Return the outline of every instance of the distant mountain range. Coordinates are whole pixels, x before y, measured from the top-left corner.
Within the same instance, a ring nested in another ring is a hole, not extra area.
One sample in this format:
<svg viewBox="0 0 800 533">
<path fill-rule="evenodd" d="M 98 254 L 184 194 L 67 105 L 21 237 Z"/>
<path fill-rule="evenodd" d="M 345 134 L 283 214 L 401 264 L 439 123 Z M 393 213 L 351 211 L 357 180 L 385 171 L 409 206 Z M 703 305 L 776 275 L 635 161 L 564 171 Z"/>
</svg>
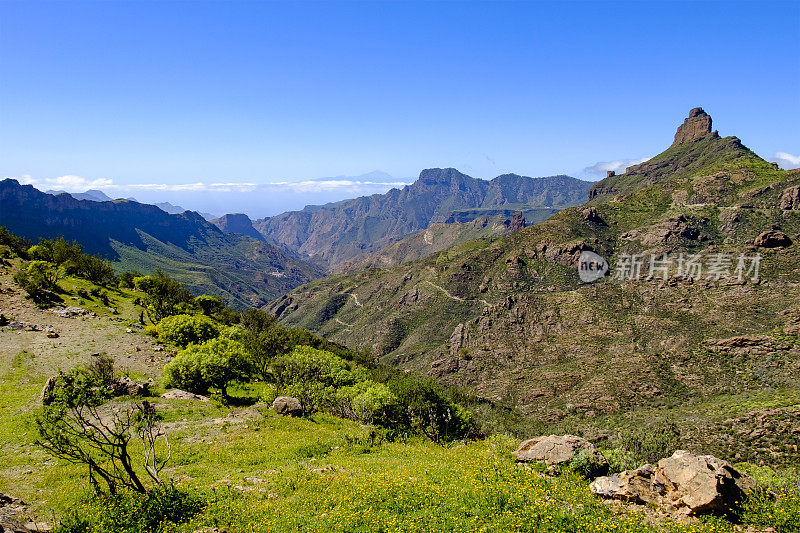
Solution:
<svg viewBox="0 0 800 533">
<path fill-rule="evenodd" d="M 197 293 L 205 292 L 223 295 L 230 303 L 242 306 L 257 306 L 262 305 L 300 284 L 322 276 L 322 270 L 295 258 L 274 246 L 249 237 L 223 232 L 196 213 L 189 211 L 169 215 L 159 207 L 128 200 L 101 201 L 76 199 L 70 194 L 53 195 L 41 192 L 29 185 L 20 185 L 15 179 L 0 180 L 0 223 L 16 234 L 31 239 L 63 237 L 79 242 L 86 252 L 102 255 L 115 262 L 119 270 L 136 269 L 142 272 L 152 272 L 159 268 L 185 282 Z"/>
<path fill-rule="evenodd" d="M 489 181 L 470 177 L 452 168 L 424 170 L 413 184 L 387 192 L 323 205 L 309 206 L 299 211 L 292 211 L 248 223 L 242 215 L 236 215 L 235 221 L 218 219 L 215 223 L 225 231 L 255 236 L 254 230 L 265 239 L 304 259 L 309 259 L 330 269 L 334 269 L 359 256 L 376 252 L 393 243 L 427 228 L 433 223 L 468 222 L 482 216 L 509 216 L 516 211 L 523 211 L 530 222 L 538 222 L 566 207 L 578 205 L 584 201 L 592 183 L 565 176 L 534 178 L 508 174 Z"/>
</svg>

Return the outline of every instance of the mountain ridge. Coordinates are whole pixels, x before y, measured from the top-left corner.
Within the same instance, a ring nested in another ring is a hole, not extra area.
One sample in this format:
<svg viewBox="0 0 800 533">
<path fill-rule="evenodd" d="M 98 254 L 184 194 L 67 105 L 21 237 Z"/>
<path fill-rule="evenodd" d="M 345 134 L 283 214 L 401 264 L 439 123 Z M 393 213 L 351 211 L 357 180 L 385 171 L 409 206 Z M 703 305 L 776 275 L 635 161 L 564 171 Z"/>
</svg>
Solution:
<svg viewBox="0 0 800 533">
<path fill-rule="evenodd" d="M 483 180 L 466 175 L 453 168 L 437 169 L 423 169 L 415 182 L 400 189 L 392 189 L 386 193 L 360 197 L 322 205 L 307 206 L 303 209 L 253 221 L 253 225 L 267 240 L 305 257 L 312 257 L 333 268 L 359 255 L 375 252 L 394 242 L 423 230 L 433 223 L 446 222 L 452 212 L 460 209 L 493 207 L 522 202 L 530 208 L 545 207 L 557 209 L 582 203 L 592 184 L 563 175 L 543 178 L 533 178 L 509 174 L 490 180 Z"/>
<path fill-rule="evenodd" d="M 159 268 L 185 282 L 195 291 L 220 294 L 238 305 L 262 305 L 293 287 L 320 276 L 322 272 L 316 267 L 298 260 L 270 245 L 247 237 L 224 233 L 197 213 L 188 211 L 178 214 L 168 214 L 157 206 L 125 200 L 106 201 L 78 200 L 69 195 L 55 196 L 41 192 L 30 185 L 20 185 L 15 179 L 0 180 L 0 225 L 6 225 L 13 233 L 32 240 L 62 236 L 80 243 L 86 252 L 103 256 L 113 261 L 117 269 L 132 268 L 149 271 Z"/>
</svg>

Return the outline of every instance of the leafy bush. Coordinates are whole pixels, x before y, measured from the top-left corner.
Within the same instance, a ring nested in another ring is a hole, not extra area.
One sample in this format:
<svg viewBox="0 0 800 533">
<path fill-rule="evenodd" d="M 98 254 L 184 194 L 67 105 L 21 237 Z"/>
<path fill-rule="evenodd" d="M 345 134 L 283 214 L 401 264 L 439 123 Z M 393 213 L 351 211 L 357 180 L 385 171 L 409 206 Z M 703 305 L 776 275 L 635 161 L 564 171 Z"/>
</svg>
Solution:
<svg viewBox="0 0 800 533">
<path fill-rule="evenodd" d="M 208 316 L 212 316 L 218 313 L 225 307 L 222 298 L 216 295 L 209 295 L 205 294 L 196 297 L 194 301 L 196 305 L 200 308 L 204 315 Z"/>
<path fill-rule="evenodd" d="M 281 327 L 271 327 L 265 330 L 259 331 L 244 330 L 242 336 L 242 341 L 247 351 L 249 360 L 255 374 L 265 381 L 271 379 L 271 366 L 273 361 L 276 357 L 284 355 L 290 351 L 290 337 L 287 331 Z"/>
<path fill-rule="evenodd" d="M 31 244 L 27 239 L 21 238 L 14 235 L 4 226 L 0 226 L 0 246 L 7 246 L 10 251 L 15 255 L 24 258 L 28 258 L 27 250 L 30 248 Z"/>
<path fill-rule="evenodd" d="M 82 249 L 81 245 L 74 241 L 72 243 L 68 242 L 61 236 L 54 240 L 40 239 L 39 243 L 28 250 L 28 254 L 32 259 L 46 261 L 59 266 L 71 260 L 75 260 L 82 255 Z"/>
<path fill-rule="evenodd" d="M 182 314 L 165 317 L 156 325 L 155 330 L 157 337 L 160 342 L 169 343 L 184 348 L 193 343 L 202 343 L 218 336 L 220 332 L 218 325 L 209 317 L 202 315 L 190 315 Z"/>
<path fill-rule="evenodd" d="M 636 468 L 644 464 L 655 464 L 661 459 L 672 455 L 680 446 L 680 430 L 676 424 L 669 425 L 623 434 L 619 439 L 619 453 L 611 454 L 614 460 L 611 465 L 617 469 L 625 470 Z"/>
<path fill-rule="evenodd" d="M 570 470 L 583 477 L 590 480 L 608 473 L 609 467 L 607 463 L 600 461 L 598 457 L 594 453 L 581 449 L 573 457 L 570 461 L 568 466 Z"/>
<path fill-rule="evenodd" d="M 80 254 L 63 263 L 63 267 L 66 274 L 83 278 L 100 285 L 106 285 L 116 281 L 116 276 L 112 267 L 109 262 L 101 258 L 85 254 Z"/>
<path fill-rule="evenodd" d="M 279 387 L 303 382 L 308 383 L 317 382 L 327 386 L 338 387 L 352 384 L 355 380 L 349 369 L 347 362 L 330 352 L 305 346 L 297 346 L 290 354 L 277 358 L 273 367 L 273 375 Z"/>
<path fill-rule="evenodd" d="M 133 282 L 136 288 L 145 293 L 142 303 L 152 324 L 158 323 L 165 317 L 184 313 L 194 307 L 194 297 L 184 284 L 171 279 L 166 274 L 159 270 L 156 275 L 143 276 L 134 278 Z"/>
<path fill-rule="evenodd" d="M 165 386 L 175 387 L 199 394 L 206 394 L 210 387 L 218 388 L 224 398 L 228 399 L 227 388 L 231 382 L 244 380 L 248 377 L 249 371 L 244 348 L 240 342 L 224 337 L 220 337 L 200 344 L 193 344 L 178 353 L 176 357 L 163 368 Z"/>
<path fill-rule="evenodd" d="M 83 505 L 75 506 L 54 530 L 55 533 L 115 533 L 123 531 L 129 533 L 158 533 L 174 529 L 170 526 L 186 522 L 202 512 L 205 506 L 205 499 L 198 492 L 178 488 L 172 485 L 163 485 L 145 494 L 128 491 L 121 491 L 114 497 L 106 495 L 87 495 L 84 499 Z"/>
<path fill-rule="evenodd" d="M 13 277 L 14 281 L 35 301 L 40 302 L 52 299 L 54 291 L 60 290 L 57 283 L 60 277 L 59 269 L 47 261 L 36 260 L 29 263 L 26 267 L 19 270 Z"/>
<path fill-rule="evenodd" d="M 119 275 L 118 280 L 118 286 L 121 288 L 126 288 L 131 289 L 135 288 L 134 281 L 135 277 L 140 277 L 143 275 L 137 271 L 126 271 Z"/>
<path fill-rule="evenodd" d="M 374 382 L 370 380 L 361 381 L 350 387 L 343 387 L 336 392 L 336 414 L 343 417 L 355 419 L 363 422 L 389 425 L 397 418 L 396 414 L 400 411 L 400 407 L 397 396 L 384 384 Z"/>
</svg>

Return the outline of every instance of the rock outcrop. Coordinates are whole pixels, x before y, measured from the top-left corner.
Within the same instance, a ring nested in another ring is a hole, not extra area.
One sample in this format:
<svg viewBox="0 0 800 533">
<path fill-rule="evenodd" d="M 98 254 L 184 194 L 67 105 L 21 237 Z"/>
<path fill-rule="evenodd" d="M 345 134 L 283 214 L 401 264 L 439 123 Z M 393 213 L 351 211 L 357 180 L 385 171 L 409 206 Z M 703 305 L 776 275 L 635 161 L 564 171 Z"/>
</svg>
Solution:
<svg viewBox="0 0 800 533">
<path fill-rule="evenodd" d="M 609 464 L 601 452 L 590 442 L 583 438 L 571 435 L 556 436 L 555 435 L 537 437 L 522 442 L 512 454 L 517 462 L 540 462 L 550 465 L 562 465 L 570 462 L 579 451 L 584 451 L 594 456 L 599 464 Z"/>
<path fill-rule="evenodd" d="M 285 396 L 279 396 L 273 402 L 272 407 L 275 412 L 281 415 L 296 416 L 300 416 L 304 413 L 300 402 L 297 398 Z"/>
<path fill-rule="evenodd" d="M 719 136 L 716 132 L 712 132 L 712 118 L 702 108 L 698 107 L 691 110 L 688 117 L 678 129 L 675 135 L 673 146 L 677 145 L 690 143 L 703 138 L 708 135 Z"/>
<path fill-rule="evenodd" d="M 755 488 L 755 483 L 748 477 L 738 472 L 727 462 L 712 456 L 698 456 L 686 451 L 678 450 L 671 457 L 660 460 L 657 465 L 646 464 L 634 470 L 625 471 L 619 474 L 597 478 L 590 486 L 591 490 L 600 496 L 645 504 L 655 504 L 669 512 L 686 515 L 713 513 L 722 514 L 736 509 L 746 494 Z"/>
<path fill-rule="evenodd" d="M 769 230 L 760 234 L 754 241 L 754 245 L 757 246 L 767 248 L 783 247 L 791 245 L 792 241 L 786 234 L 781 231 L 775 230 Z"/>
<path fill-rule="evenodd" d="M 522 212 L 515 212 L 510 220 L 508 227 L 508 234 L 514 233 L 526 227 L 526 220 Z"/>
<path fill-rule="evenodd" d="M 783 193 L 781 199 L 780 205 L 781 209 L 786 210 L 800 210 L 800 186 L 794 186 L 786 189 Z"/>
</svg>

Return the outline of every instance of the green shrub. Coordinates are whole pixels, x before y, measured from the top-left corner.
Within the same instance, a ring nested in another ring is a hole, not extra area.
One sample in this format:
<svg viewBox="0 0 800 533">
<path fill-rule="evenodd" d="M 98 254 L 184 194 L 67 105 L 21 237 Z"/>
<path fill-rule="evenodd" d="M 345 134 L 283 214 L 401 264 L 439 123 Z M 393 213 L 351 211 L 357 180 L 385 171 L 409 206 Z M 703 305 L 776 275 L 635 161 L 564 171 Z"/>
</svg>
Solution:
<svg viewBox="0 0 800 533">
<path fill-rule="evenodd" d="M 225 307 L 222 298 L 216 295 L 209 295 L 206 294 L 195 297 L 195 304 L 200 308 L 204 315 L 208 316 L 212 316 L 218 313 Z"/>
<path fill-rule="evenodd" d="M 104 494 L 86 496 L 82 505 L 78 505 L 62 519 L 61 523 L 54 529 L 54 533 L 116 533 L 120 532 L 133 533 L 157 533 L 173 530 L 173 526 L 188 521 L 202 512 L 205 506 L 205 500 L 200 494 L 194 491 L 177 488 L 171 485 L 160 486 L 144 495 L 130 491 L 123 491 L 112 497 Z"/>
<path fill-rule="evenodd" d="M 596 454 L 586 450 L 580 449 L 573 457 L 567 466 L 570 470 L 583 477 L 590 480 L 600 476 L 606 475 L 609 471 L 609 467 L 608 463 L 601 461 Z"/>
<path fill-rule="evenodd" d="M 116 276 L 112 267 L 109 262 L 101 258 L 85 254 L 80 254 L 64 262 L 63 267 L 66 274 L 86 279 L 100 285 L 106 285 L 116 281 Z"/>
<path fill-rule="evenodd" d="M 14 281 L 35 301 L 40 302 L 48 300 L 52 298 L 52 293 L 60 289 L 57 283 L 60 277 L 59 269 L 49 262 L 39 260 L 34 260 L 28 264 L 26 268 L 21 268 L 13 277 Z"/>
<path fill-rule="evenodd" d="M 14 255 L 24 258 L 28 257 L 27 251 L 32 244 L 26 239 L 18 237 L 9 232 L 5 226 L 0 226 L 0 245 L 7 246 L 10 252 Z"/>
<path fill-rule="evenodd" d="M 121 288 L 125 288 L 132 289 L 135 287 L 134 282 L 135 277 L 140 277 L 143 275 L 137 271 L 126 271 L 119 275 L 118 280 L 118 286 Z"/>
<path fill-rule="evenodd" d="M 176 357 L 164 367 L 164 380 L 166 386 L 187 390 L 194 393 L 203 394 L 207 393 L 210 387 L 218 388 L 224 398 L 228 399 L 227 390 L 228 385 L 234 381 L 241 381 L 247 378 L 249 373 L 244 347 L 238 342 L 228 338 L 220 337 L 201 344 L 193 344 L 178 353 Z"/>
<path fill-rule="evenodd" d="M 680 430 L 674 423 L 669 425 L 623 434 L 619 439 L 619 447 L 621 451 L 617 457 L 621 462 L 617 465 L 624 470 L 636 468 L 644 464 L 655 464 L 661 459 L 672 455 L 680 446 Z"/>
<path fill-rule="evenodd" d="M 32 259 L 46 261 L 59 266 L 82 255 L 82 249 L 81 245 L 74 241 L 72 243 L 68 242 L 61 236 L 54 240 L 40 239 L 38 244 L 29 248 L 28 254 Z"/>
<path fill-rule="evenodd" d="M 297 346 L 290 354 L 277 358 L 273 366 L 273 375 L 279 387 L 291 385 L 297 383 L 320 383 L 326 386 L 337 387 L 351 385 L 355 380 L 353 375 L 350 371 L 347 362 L 330 352 L 305 346 Z"/>
<path fill-rule="evenodd" d="M 155 329 L 157 337 L 160 342 L 172 344 L 184 348 L 193 343 L 202 343 L 218 336 L 220 332 L 219 326 L 213 320 L 206 316 L 202 315 L 190 315 L 183 314 L 165 317 L 158 323 Z"/>
<path fill-rule="evenodd" d="M 133 279 L 134 287 L 144 293 L 141 301 L 152 323 L 157 323 L 165 317 L 184 313 L 194 307 L 194 297 L 184 284 L 171 279 L 166 274 L 159 270 L 156 275 L 141 276 Z"/>
</svg>

